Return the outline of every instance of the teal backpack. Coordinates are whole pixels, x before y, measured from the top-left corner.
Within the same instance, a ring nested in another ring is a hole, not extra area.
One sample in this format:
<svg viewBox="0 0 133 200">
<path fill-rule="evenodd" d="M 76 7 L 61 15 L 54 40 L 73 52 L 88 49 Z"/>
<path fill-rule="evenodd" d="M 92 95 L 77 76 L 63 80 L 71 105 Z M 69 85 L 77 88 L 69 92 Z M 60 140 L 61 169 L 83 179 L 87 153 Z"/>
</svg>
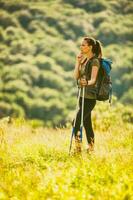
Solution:
<svg viewBox="0 0 133 200">
<path fill-rule="evenodd" d="M 111 64 L 112 66 L 112 61 L 110 59 L 102 58 L 100 60 L 100 67 L 97 80 L 97 86 L 96 99 L 100 101 L 104 101 L 109 100 L 109 103 L 111 103 L 112 95 L 112 88 L 111 73 L 110 75 L 112 67 Z"/>
</svg>

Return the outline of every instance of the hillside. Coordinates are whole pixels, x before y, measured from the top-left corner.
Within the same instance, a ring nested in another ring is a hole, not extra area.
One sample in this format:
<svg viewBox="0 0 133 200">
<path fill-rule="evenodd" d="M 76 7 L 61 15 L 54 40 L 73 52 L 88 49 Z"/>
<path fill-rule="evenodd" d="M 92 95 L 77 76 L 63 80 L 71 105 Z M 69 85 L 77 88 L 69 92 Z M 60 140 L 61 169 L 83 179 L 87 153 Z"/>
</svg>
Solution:
<svg viewBox="0 0 133 200">
<path fill-rule="evenodd" d="M 121 102 L 132 106 L 133 100 L 133 74 L 132 69 L 133 59 L 132 55 L 133 45 L 132 41 L 133 37 L 133 24 L 132 17 L 133 5 L 132 1 L 128 0 L 108 1 L 110 0 L 97 0 L 93 1 L 87 0 L 82 1 L 78 0 L 53 0 L 37 1 L 31 0 L 17 1 L 0 0 L 0 78 L 0 117 L 10 115 L 15 117 L 19 116 L 38 120 L 38 123 L 43 123 L 48 126 L 63 124 L 71 120 L 71 115 L 75 107 L 76 99 L 76 84 L 73 79 L 72 72 L 75 62 L 75 57 L 78 52 L 82 37 L 88 35 L 92 36 L 100 40 L 103 44 L 104 56 L 113 59 L 113 64 L 112 76 L 113 82 L 113 93 Z"/>
</svg>

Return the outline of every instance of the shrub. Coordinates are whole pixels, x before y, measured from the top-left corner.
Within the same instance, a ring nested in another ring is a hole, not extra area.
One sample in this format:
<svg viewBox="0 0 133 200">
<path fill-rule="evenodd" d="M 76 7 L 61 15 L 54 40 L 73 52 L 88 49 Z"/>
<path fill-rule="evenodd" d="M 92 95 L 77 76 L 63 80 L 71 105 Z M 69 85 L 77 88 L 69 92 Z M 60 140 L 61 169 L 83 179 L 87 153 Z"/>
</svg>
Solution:
<svg viewBox="0 0 133 200">
<path fill-rule="evenodd" d="M 43 127 L 45 123 L 41 120 L 37 119 L 31 119 L 33 120 L 28 120 L 27 124 L 28 124 L 34 129 L 39 127 Z"/>
<path fill-rule="evenodd" d="M 10 1 L 4 2 L 6 1 L 2 0 L 0 2 L 0 8 L 2 8 L 8 11 L 8 12 L 12 12 L 10 13 L 17 11 L 17 10 L 26 9 L 28 6 L 25 4 L 21 2 L 21 3 L 16 2 L 18 3 L 14 2 L 8 2 Z"/>
<path fill-rule="evenodd" d="M 2 102 L 1 100 L 0 105 L 0 116 L 1 118 L 5 116 L 9 116 L 11 113 L 11 107 L 9 103 L 5 102 Z"/>
<path fill-rule="evenodd" d="M 5 38 L 4 36 L 4 32 L 1 26 L 0 29 L 0 41 L 3 42 L 4 42 Z"/>
<path fill-rule="evenodd" d="M 27 28 L 28 32 L 33 33 L 39 29 L 39 23 L 37 21 L 31 20 L 33 21 L 30 21 Z"/>
<path fill-rule="evenodd" d="M 19 21 L 23 28 L 27 29 L 28 27 L 28 25 L 32 19 L 32 16 L 30 12 L 28 11 L 30 10 L 22 10 L 20 11 L 15 13 L 15 16 L 16 14 Z"/>
<path fill-rule="evenodd" d="M 121 98 L 121 102 L 128 105 L 133 105 L 133 88 L 129 88 L 131 89 L 127 90 L 127 92 L 125 92 Z"/>
<path fill-rule="evenodd" d="M 10 104 L 6 102 L 0 102 L 0 117 L 11 116 L 18 117 L 19 116 L 24 117 L 25 115 L 23 108 L 14 103 L 12 104 Z"/>
<path fill-rule="evenodd" d="M 60 77 L 57 75 L 48 71 L 43 73 L 41 75 L 40 73 L 38 84 L 39 87 L 47 87 L 57 89 L 63 92 L 63 91 L 65 87 L 65 81 L 61 78 L 63 77 Z"/>
<path fill-rule="evenodd" d="M 25 109 L 26 115 L 30 104 L 32 103 L 32 99 L 27 95 L 29 94 L 27 94 L 22 91 L 16 91 L 14 95 L 14 102 L 22 107 L 23 107 L 24 111 Z"/>
<path fill-rule="evenodd" d="M 8 26 L 5 31 L 5 42 L 8 46 L 12 46 L 13 42 L 19 39 L 20 35 L 19 34 L 19 29 L 15 27 L 11 26 Z"/>
<path fill-rule="evenodd" d="M 31 55 L 35 55 L 34 54 L 36 50 L 36 49 L 30 41 L 22 38 L 18 40 L 13 40 L 11 44 L 11 54 L 17 55 L 15 54 L 21 54 L 27 56 L 27 54 Z"/>
<path fill-rule="evenodd" d="M 52 69 L 52 65 L 55 65 L 55 61 L 51 58 L 41 55 L 39 55 L 35 57 L 35 59 L 34 64 L 40 68 L 41 69 L 47 70 L 51 70 Z"/>
<path fill-rule="evenodd" d="M 16 71 L 17 72 L 19 73 L 18 76 L 22 81 L 22 79 L 24 80 L 23 76 L 27 75 L 28 77 L 26 78 L 30 79 L 28 81 L 30 84 L 32 80 L 32 86 L 37 83 L 39 79 L 40 73 L 39 69 L 33 65 L 26 63 L 21 63 L 14 66 L 15 67 Z M 14 69 L 14 68 L 12 68 L 12 73 Z"/>
<path fill-rule="evenodd" d="M 13 81 L 9 81 L 4 87 L 4 91 L 6 92 L 13 93 L 19 90 L 19 91 L 28 92 L 29 91 L 29 87 L 26 85 L 24 81 L 20 80 L 11 80 Z"/>
<path fill-rule="evenodd" d="M 106 9 L 106 6 L 105 1 L 97 0 L 96 2 L 96 0 L 92 2 L 91 0 L 86 1 L 74 0 L 62 0 L 63 2 L 72 4 L 74 7 L 77 7 L 85 9 L 87 11 L 94 12 L 98 12 L 102 11 Z"/>
<path fill-rule="evenodd" d="M 3 28 L 7 28 L 8 26 L 12 26 L 16 27 L 17 21 L 12 17 L 10 17 L 12 16 L 5 11 L 4 10 L 0 10 L 0 24 Z"/>
<path fill-rule="evenodd" d="M 46 88 L 42 88 L 40 89 L 39 87 L 35 87 L 33 91 L 32 90 L 33 96 L 37 98 L 38 97 L 46 101 L 50 100 L 51 99 L 60 99 L 63 97 L 59 94 L 61 93 L 56 90 L 57 89 L 48 88 L 44 87 Z"/>
</svg>

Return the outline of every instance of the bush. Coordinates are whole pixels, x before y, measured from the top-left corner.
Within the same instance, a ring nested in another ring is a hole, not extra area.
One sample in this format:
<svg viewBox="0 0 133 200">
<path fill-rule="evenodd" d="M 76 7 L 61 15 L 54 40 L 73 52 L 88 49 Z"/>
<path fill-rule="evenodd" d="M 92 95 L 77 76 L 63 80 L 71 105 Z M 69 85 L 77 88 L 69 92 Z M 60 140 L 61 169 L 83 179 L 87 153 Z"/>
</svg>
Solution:
<svg viewBox="0 0 133 200">
<path fill-rule="evenodd" d="M 4 83 L 6 82 L 7 84 L 9 80 L 10 81 L 18 78 L 19 76 L 20 78 L 20 72 L 17 68 L 14 72 L 14 69 L 10 67 L 5 67 L 7 68 L 4 68 L 3 72 L 2 70 L 1 78 Z"/>
<path fill-rule="evenodd" d="M 133 9 L 133 5 L 131 1 L 118 0 L 116 3 L 115 1 L 113 2 L 112 0 L 111 4 L 112 8 L 116 13 L 120 12 L 125 15 L 126 14 L 131 14 Z"/>
<path fill-rule="evenodd" d="M 10 111 L 12 112 L 11 115 L 11 116 L 16 117 L 26 117 L 24 109 L 19 105 L 18 105 L 14 103 L 11 105 L 12 110 Z"/>
<path fill-rule="evenodd" d="M 18 28 L 12 26 L 8 26 L 5 31 L 5 43 L 10 46 L 12 46 L 13 42 L 18 40 L 20 36 L 20 34 L 19 36 L 20 32 Z"/>
<path fill-rule="evenodd" d="M 97 0 L 98 1 L 94 0 L 93 2 L 90 0 L 86 1 L 74 0 L 62 0 L 63 2 L 72 4 L 74 7 L 77 7 L 85 9 L 86 11 L 93 12 L 98 12 L 102 11 L 106 9 L 106 6 L 105 1 Z"/>
<path fill-rule="evenodd" d="M 10 104 L 9 104 L 6 102 L 0 102 L 0 118 L 4 117 L 5 116 L 9 116 L 11 113 L 11 108 Z"/>
<path fill-rule="evenodd" d="M 5 38 L 4 35 L 3 31 L 4 32 L 1 26 L 0 28 L 0 41 L 3 42 L 4 42 Z"/>
<path fill-rule="evenodd" d="M 38 84 L 39 87 L 47 87 L 57 89 L 62 92 L 64 91 L 65 86 L 65 82 L 62 77 L 60 77 L 57 75 L 48 71 L 46 72 L 45 72 L 41 74 L 40 73 Z"/>
<path fill-rule="evenodd" d="M 17 21 L 12 17 L 10 17 L 12 16 L 5 11 L 4 10 L 0 10 L 0 26 L 4 27 L 2 28 L 7 28 L 8 26 L 12 26 L 16 27 L 17 25 Z"/>
<path fill-rule="evenodd" d="M 33 99 L 28 96 L 28 94 L 27 94 L 22 91 L 16 91 L 16 93 L 14 95 L 14 102 L 22 107 L 23 107 L 23 110 L 24 108 L 26 115 L 28 113 L 29 107 L 31 104 L 33 100 Z"/>
<path fill-rule="evenodd" d="M 14 2 L 8 2 L 10 1 L 5 2 L 4 0 L 1 0 L 0 4 L 0 8 L 2 8 L 8 11 L 8 12 L 12 12 L 10 13 L 17 11 L 17 10 L 26 9 L 28 6 L 25 4 L 21 2 L 21 3 L 16 2 L 18 3 Z"/>
<path fill-rule="evenodd" d="M 32 16 L 30 12 L 28 11 L 30 10 L 22 10 L 20 11 L 15 13 L 15 16 L 16 14 L 19 21 L 23 28 L 27 29 L 30 22 L 32 20 Z"/>
<path fill-rule="evenodd" d="M 33 20 L 31 21 L 30 21 L 27 27 L 28 32 L 33 33 L 35 33 L 39 28 L 39 22 Z"/>
<path fill-rule="evenodd" d="M 56 49 L 53 53 L 52 51 L 52 57 L 56 60 L 57 64 L 63 67 L 64 71 L 68 72 L 68 71 L 72 70 L 75 63 L 75 59 L 76 55 L 72 57 L 73 56 L 69 53 L 63 52 L 59 52 L 59 50 L 56 51 Z"/>
<path fill-rule="evenodd" d="M 15 55 L 17 54 L 21 54 L 27 56 L 27 54 L 31 55 L 35 55 L 34 54 L 36 50 L 36 49 L 30 41 L 25 39 L 21 39 L 17 40 L 13 40 L 11 44 L 11 54 Z"/>
<path fill-rule="evenodd" d="M 42 55 L 39 55 L 35 57 L 35 59 L 34 64 L 40 68 L 40 69 L 47 70 L 51 70 L 53 65 L 55 65 L 56 64 L 54 60 L 53 59 Z"/>
<path fill-rule="evenodd" d="M 131 97 L 127 96 L 129 97 L 125 100 L 127 101 L 123 103 L 126 104 L 126 105 L 123 110 L 122 114 L 122 118 L 124 122 L 127 122 L 133 124 L 133 109 L 131 109 L 133 104 L 133 96 L 129 96 Z M 129 101 L 129 105 L 128 103 Z"/>
<path fill-rule="evenodd" d="M 21 63 L 14 66 L 16 68 L 19 73 L 19 75 L 22 75 L 20 76 L 22 77 L 18 76 L 23 79 L 23 75 L 28 75 L 29 79 L 29 82 L 31 79 L 32 83 L 32 87 L 34 84 L 36 85 L 39 79 L 41 73 L 38 68 L 33 65 L 26 63 Z"/>
<path fill-rule="evenodd" d="M 41 89 L 37 87 L 36 86 L 32 92 L 34 97 L 37 98 L 38 97 L 46 101 L 50 100 L 51 99 L 62 99 L 62 94 L 61 96 L 60 92 L 55 89 L 49 88 L 41 88 Z"/>
<path fill-rule="evenodd" d="M 43 127 L 44 126 L 44 122 L 42 120 L 36 119 L 31 119 L 33 120 L 28 120 L 27 123 L 28 124 L 34 129 L 39 127 Z"/>
<path fill-rule="evenodd" d="M 60 123 L 64 122 L 66 119 L 66 111 L 64 103 L 62 102 L 58 99 L 49 100 L 48 102 L 44 101 L 41 99 L 35 99 L 29 106 L 29 110 L 27 114 L 27 116 L 32 119 L 33 119 L 37 118 L 45 121 L 46 124 L 49 121 L 51 121 L 51 125 L 58 125 Z"/>
<path fill-rule="evenodd" d="M 4 87 L 4 91 L 6 92 L 13 93 L 19 90 L 19 91 L 28 92 L 29 91 L 29 87 L 26 85 L 24 81 L 20 80 L 11 80 L 13 81 L 9 81 Z"/>
<path fill-rule="evenodd" d="M 123 44 L 123 42 L 132 41 L 132 30 L 130 28 L 132 25 L 132 21 L 130 16 L 128 17 L 127 15 L 126 20 L 126 24 L 125 21 L 125 16 L 120 15 L 115 17 L 113 15 L 115 14 L 111 12 L 107 12 L 109 13 L 107 14 L 111 16 L 108 18 L 103 23 L 102 22 L 98 28 L 97 37 L 106 45 L 108 45 L 112 43 Z"/>
<path fill-rule="evenodd" d="M 129 88 L 131 89 L 127 90 L 127 92 L 125 92 L 120 100 L 121 100 L 121 102 L 127 105 L 131 105 L 132 107 L 133 103 L 133 88 Z"/>
<path fill-rule="evenodd" d="M 14 94 L 9 94 L 7 91 L 7 93 L 3 91 L 2 92 L 3 88 L 2 87 L 1 91 L 0 96 L 0 101 L 1 101 L 12 104 L 13 102 L 14 104 L 15 96 Z"/>
<path fill-rule="evenodd" d="M 1 118 L 6 116 L 10 116 L 19 117 L 17 116 L 25 117 L 25 114 L 23 109 L 21 109 L 23 108 L 14 103 L 13 104 L 9 104 L 6 102 L 0 102 L 0 116 Z"/>
</svg>

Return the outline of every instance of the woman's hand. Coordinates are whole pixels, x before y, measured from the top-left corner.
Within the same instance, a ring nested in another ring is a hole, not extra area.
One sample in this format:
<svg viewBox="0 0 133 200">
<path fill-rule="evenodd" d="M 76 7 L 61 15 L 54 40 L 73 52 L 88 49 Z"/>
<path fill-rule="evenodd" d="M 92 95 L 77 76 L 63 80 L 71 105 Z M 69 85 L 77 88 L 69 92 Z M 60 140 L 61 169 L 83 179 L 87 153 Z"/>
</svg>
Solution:
<svg viewBox="0 0 133 200">
<path fill-rule="evenodd" d="M 76 59 L 79 65 L 80 65 L 84 58 L 82 53 L 81 52 L 77 55 Z"/>
<path fill-rule="evenodd" d="M 81 88 L 82 87 L 89 85 L 88 84 L 87 80 L 85 78 L 81 78 L 80 81 Z"/>
<path fill-rule="evenodd" d="M 79 71 L 81 63 L 83 59 L 83 54 L 80 52 L 76 57 L 76 61 L 74 71 L 74 77 L 77 81 L 78 80 L 80 76 Z"/>
</svg>

